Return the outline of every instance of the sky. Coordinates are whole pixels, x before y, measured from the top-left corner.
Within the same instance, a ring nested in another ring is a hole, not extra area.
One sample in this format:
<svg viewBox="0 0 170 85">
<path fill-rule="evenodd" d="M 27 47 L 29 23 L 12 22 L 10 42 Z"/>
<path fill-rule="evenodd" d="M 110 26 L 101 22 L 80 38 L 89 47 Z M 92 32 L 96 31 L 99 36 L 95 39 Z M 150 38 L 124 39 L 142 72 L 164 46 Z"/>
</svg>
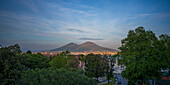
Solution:
<svg viewBox="0 0 170 85">
<path fill-rule="evenodd" d="M 39 51 L 53 49 L 62 46 L 71 42 L 78 44 L 85 43 L 83 42 L 89 41 L 93 42 L 101 46 L 116 49 L 121 46 L 121 40 L 126 38 L 129 30 L 133 30 L 139 26 L 143 26 L 146 30 L 150 30 L 154 32 L 158 36 L 161 34 L 170 34 L 170 0 L 0 0 L 0 45 L 7 46 L 17 44 L 21 46 L 22 51 L 26 51 L 28 50 L 35 51 Z"/>
</svg>

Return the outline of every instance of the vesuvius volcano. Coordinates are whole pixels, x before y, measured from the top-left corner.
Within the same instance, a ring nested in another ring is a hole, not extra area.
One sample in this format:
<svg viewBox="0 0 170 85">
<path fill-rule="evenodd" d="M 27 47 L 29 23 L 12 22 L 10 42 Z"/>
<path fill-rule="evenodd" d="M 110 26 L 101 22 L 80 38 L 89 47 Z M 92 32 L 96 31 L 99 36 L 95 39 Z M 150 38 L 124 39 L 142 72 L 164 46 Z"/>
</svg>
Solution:
<svg viewBox="0 0 170 85">
<path fill-rule="evenodd" d="M 78 45 L 74 43 L 70 43 L 58 48 L 50 50 L 51 51 L 62 51 L 69 50 L 71 52 L 82 52 L 97 51 L 102 51 L 100 52 L 106 51 L 115 52 L 118 50 L 108 48 L 102 47 L 92 42 L 85 42 L 85 43 Z"/>
</svg>

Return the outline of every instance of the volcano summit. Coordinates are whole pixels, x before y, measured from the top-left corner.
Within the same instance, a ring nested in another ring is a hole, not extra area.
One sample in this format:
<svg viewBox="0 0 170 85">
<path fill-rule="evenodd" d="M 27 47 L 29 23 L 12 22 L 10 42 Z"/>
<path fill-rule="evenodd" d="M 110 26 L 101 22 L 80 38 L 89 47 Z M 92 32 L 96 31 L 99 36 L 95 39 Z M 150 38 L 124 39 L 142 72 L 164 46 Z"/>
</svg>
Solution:
<svg viewBox="0 0 170 85">
<path fill-rule="evenodd" d="M 59 52 L 69 50 L 71 53 L 78 54 L 76 53 L 81 54 L 79 53 L 86 54 L 92 53 L 97 54 L 108 54 L 109 53 L 110 54 L 118 52 L 116 51 L 118 50 L 108 48 L 102 47 L 92 42 L 86 42 L 82 44 L 80 44 L 78 45 L 74 43 L 70 43 L 58 48 L 50 50 L 52 52 Z"/>
</svg>

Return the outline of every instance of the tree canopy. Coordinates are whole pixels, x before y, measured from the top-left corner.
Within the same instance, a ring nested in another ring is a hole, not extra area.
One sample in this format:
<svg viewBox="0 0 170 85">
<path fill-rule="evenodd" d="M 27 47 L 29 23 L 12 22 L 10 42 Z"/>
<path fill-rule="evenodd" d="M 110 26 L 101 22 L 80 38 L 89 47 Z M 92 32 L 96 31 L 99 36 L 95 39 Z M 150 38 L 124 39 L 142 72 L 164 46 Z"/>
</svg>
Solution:
<svg viewBox="0 0 170 85">
<path fill-rule="evenodd" d="M 49 59 L 41 54 L 37 54 L 25 53 L 26 54 L 22 54 L 21 57 L 22 60 L 21 61 L 22 64 L 26 66 L 25 67 L 29 69 L 42 68 L 46 68 L 50 67 L 49 63 Z"/>
<path fill-rule="evenodd" d="M 48 68 L 50 69 L 38 69 L 32 70 L 34 69 L 28 70 L 24 73 L 22 75 L 21 79 L 18 83 L 18 84 L 23 85 L 57 85 L 55 84 L 60 85 L 96 85 L 96 81 L 83 75 L 76 72 L 69 71 L 64 69 L 52 69 Z"/>
<path fill-rule="evenodd" d="M 51 67 L 55 69 L 58 68 L 66 67 L 67 63 L 67 58 L 63 56 L 58 55 L 54 57 L 49 63 L 51 66 Z"/>
<path fill-rule="evenodd" d="M 25 53 L 31 54 L 33 53 L 29 50 Z"/>
<path fill-rule="evenodd" d="M 96 81 L 84 75 L 82 70 L 78 69 L 77 70 L 79 63 L 78 58 L 75 58 L 75 56 L 70 54 L 70 53 L 68 50 L 59 54 L 56 56 L 51 60 L 39 53 L 37 54 L 32 54 L 31 51 L 27 51 L 26 53 L 22 53 L 18 44 L 15 45 L 7 47 L 4 47 L 0 48 L 0 85 L 35 85 L 39 84 L 44 85 L 50 84 L 48 85 L 57 85 L 55 84 L 64 85 L 73 85 L 77 84 L 90 85 L 96 85 Z M 51 68 L 50 66 L 51 64 Z"/>
<path fill-rule="evenodd" d="M 18 44 L 15 45 L 7 47 L 4 47 L 0 48 L 0 84 L 2 85 L 6 84 L 7 85 L 15 84 L 16 81 L 19 80 L 21 75 L 19 74 L 22 73 L 23 70 L 25 70 L 24 66 L 22 65 L 20 61 L 20 57 L 18 56 L 21 52 L 20 48 Z"/>
<path fill-rule="evenodd" d="M 170 69 L 170 36 L 166 34 L 161 34 L 159 37 L 160 41 L 159 39 L 159 43 L 157 47 L 159 49 L 159 53 L 161 62 L 160 62 L 162 66 L 161 65 L 162 69 L 166 69 L 169 68 Z M 170 70 L 168 71 L 170 72 Z"/>
<path fill-rule="evenodd" d="M 79 63 L 78 59 L 75 58 L 75 55 L 71 55 L 69 51 L 67 50 L 61 53 L 56 55 L 49 63 L 50 64 L 52 68 L 56 69 L 57 68 L 78 68 Z"/>
<path fill-rule="evenodd" d="M 109 63 L 106 58 L 102 57 L 100 56 L 102 55 L 97 54 L 99 55 L 89 54 L 86 56 L 85 63 L 85 67 L 86 65 L 85 70 L 86 71 L 85 74 L 90 77 L 96 77 L 98 79 L 100 77 L 102 77 L 108 72 L 109 68 Z"/>
<path fill-rule="evenodd" d="M 166 46 L 165 43 L 164 43 L 160 45 L 161 42 L 159 40 L 152 31 L 145 31 L 144 27 L 139 27 L 134 30 L 130 30 L 126 38 L 121 41 L 121 47 L 119 48 L 121 51 L 120 53 L 123 64 L 126 65 L 126 69 L 122 72 L 122 76 L 130 80 L 128 81 L 134 83 L 138 80 L 142 80 L 142 81 L 153 78 L 153 77 L 158 78 L 160 77 L 160 74 L 163 63 L 166 65 L 163 58 L 165 58 L 169 59 L 168 50 L 163 50 L 167 47 L 163 48 L 162 47 L 161 45 Z M 160 38 L 161 40 L 161 41 L 165 39 Z M 167 49 L 169 49 L 168 46 Z M 168 63 L 167 60 L 166 63 Z M 170 42 L 165 42 L 168 43 Z"/>
</svg>

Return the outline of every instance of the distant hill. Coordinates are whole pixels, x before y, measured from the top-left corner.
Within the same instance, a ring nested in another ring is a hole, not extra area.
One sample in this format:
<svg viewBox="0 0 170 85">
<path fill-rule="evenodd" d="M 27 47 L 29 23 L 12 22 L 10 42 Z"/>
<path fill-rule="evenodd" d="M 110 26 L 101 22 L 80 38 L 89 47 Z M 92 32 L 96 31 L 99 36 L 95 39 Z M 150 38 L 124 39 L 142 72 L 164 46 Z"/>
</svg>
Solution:
<svg viewBox="0 0 170 85">
<path fill-rule="evenodd" d="M 85 43 L 78 45 L 74 43 L 70 43 L 59 48 L 57 48 L 49 51 L 62 51 L 69 50 L 71 52 L 83 52 L 96 51 L 102 51 L 100 52 L 107 51 L 114 52 L 118 50 L 103 47 L 100 46 L 95 44 L 96 43 L 90 42 L 85 42 Z"/>
</svg>

